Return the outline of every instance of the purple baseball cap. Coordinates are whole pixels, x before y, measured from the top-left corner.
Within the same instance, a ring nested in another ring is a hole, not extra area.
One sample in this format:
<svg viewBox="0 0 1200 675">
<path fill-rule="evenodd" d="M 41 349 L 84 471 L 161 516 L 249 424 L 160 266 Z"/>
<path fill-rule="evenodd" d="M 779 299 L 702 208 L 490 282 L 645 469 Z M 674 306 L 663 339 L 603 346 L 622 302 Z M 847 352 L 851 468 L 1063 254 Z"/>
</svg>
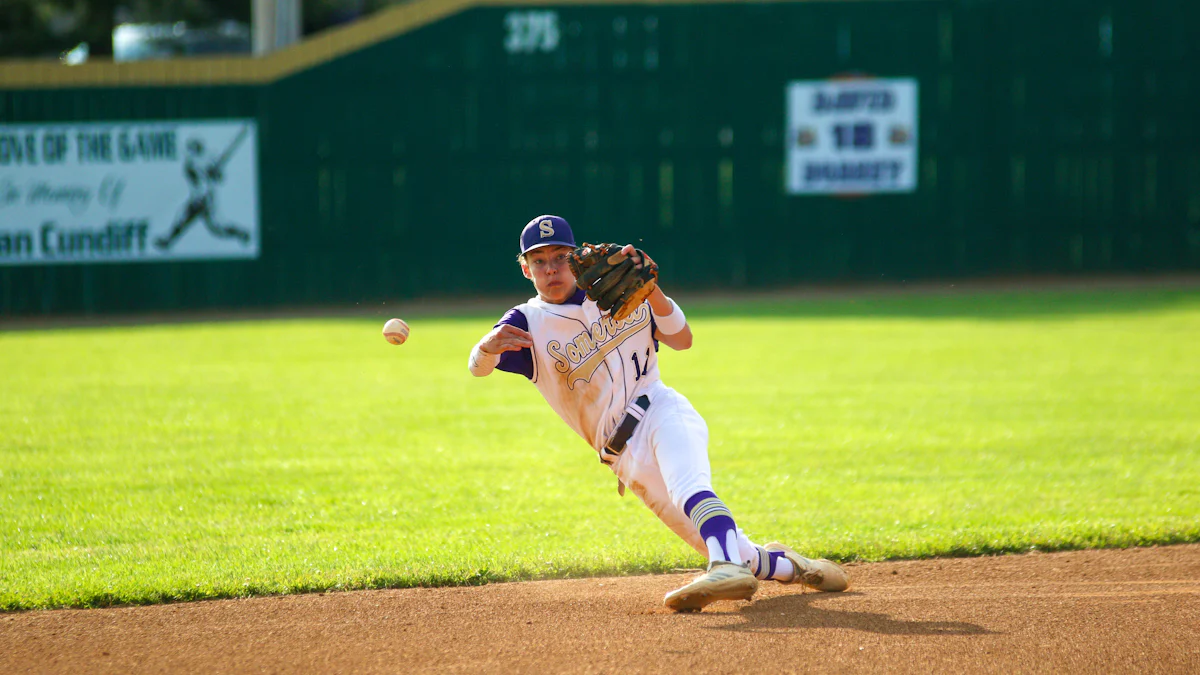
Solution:
<svg viewBox="0 0 1200 675">
<path fill-rule="evenodd" d="M 542 215 L 530 221 L 523 229 L 520 241 L 520 250 L 522 254 L 545 246 L 558 245 L 576 247 L 575 240 L 570 226 L 566 220 L 558 216 L 550 215 Z"/>
</svg>

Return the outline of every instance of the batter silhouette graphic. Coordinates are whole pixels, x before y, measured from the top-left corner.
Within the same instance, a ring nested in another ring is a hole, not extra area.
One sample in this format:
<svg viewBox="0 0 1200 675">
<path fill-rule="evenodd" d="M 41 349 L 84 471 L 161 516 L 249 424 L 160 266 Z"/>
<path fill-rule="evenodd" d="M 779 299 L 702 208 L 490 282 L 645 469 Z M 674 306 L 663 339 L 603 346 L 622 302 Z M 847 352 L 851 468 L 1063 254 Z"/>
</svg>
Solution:
<svg viewBox="0 0 1200 675">
<path fill-rule="evenodd" d="M 219 238 L 236 238 L 243 246 L 250 242 L 250 233 L 246 230 L 231 224 L 218 223 L 215 219 L 216 209 L 216 188 L 224 181 L 223 167 L 246 136 L 249 127 L 244 127 L 221 156 L 213 160 L 206 154 L 203 140 L 193 138 L 187 142 L 187 155 L 184 162 L 184 174 L 189 186 L 189 196 L 183 213 L 167 236 L 156 239 L 154 243 L 161 250 L 168 250 L 186 230 L 199 218 L 211 234 Z"/>
</svg>

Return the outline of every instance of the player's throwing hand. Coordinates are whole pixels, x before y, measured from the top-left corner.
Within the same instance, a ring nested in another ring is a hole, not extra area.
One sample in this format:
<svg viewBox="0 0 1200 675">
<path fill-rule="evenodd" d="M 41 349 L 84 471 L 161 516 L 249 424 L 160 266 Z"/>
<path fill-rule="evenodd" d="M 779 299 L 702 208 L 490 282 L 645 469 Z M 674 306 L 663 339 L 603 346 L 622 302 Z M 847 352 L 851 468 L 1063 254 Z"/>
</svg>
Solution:
<svg viewBox="0 0 1200 675">
<path fill-rule="evenodd" d="M 495 328 L 483 338 L 479 344 L 479 349 L 488 355 L 498 355 L 505 352 L 516 351 L 533 346 L 532 336 L 529 332 L 508 324 L 504 324 Z"/>
</svg>

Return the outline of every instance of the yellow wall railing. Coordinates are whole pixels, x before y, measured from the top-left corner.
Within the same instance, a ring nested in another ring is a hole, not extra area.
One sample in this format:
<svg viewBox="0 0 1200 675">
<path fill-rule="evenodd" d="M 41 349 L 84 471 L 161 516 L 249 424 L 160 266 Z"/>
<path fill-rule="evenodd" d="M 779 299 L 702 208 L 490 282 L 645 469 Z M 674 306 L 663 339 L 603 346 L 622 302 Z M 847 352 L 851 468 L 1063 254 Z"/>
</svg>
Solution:
<svg viewBox="0 0 1200 675">
<path fill-rule="evenodd" d="M 715 4 L 760 3 L 764 0 L 524 0 L 516 4 L 512 0 L 413 0 L 407 3 L 387 8 L 363 20 L 323 32 L 299 43 L 264 57 L 203 57 L 133 62 L 96 61 L 74 66 L 66 66 L 54 61 L 0 60 L 0 90 L 93 87 L 222 85 L 247 85 L 269 83 L 383 41 L 415 30 L 471 8 L 494 6 L 504 7 Z M 766 0 L 784 2 L 804 2 L 821 0 Z M 866 0 L 833 0 L 838 1 L 870 1 Z"/>
</svg>

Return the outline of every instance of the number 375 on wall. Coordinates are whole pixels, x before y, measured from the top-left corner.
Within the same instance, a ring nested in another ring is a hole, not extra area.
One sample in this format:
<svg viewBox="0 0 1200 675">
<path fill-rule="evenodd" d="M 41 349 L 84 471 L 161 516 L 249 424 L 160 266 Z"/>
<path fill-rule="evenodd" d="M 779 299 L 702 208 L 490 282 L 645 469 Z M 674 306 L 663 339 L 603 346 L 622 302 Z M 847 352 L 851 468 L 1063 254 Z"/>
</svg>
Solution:
<svg viewBox="0 0 1200 675">
<path fill-rule="evenodd" d="M 511 54 L 542 52 L 553 52 L 559 45 L 561 36 L 557 11 L 533 10 L 510 11 L 504 18 L 506 33 L 504 44 L 505 51 Z"/>
</svg>

